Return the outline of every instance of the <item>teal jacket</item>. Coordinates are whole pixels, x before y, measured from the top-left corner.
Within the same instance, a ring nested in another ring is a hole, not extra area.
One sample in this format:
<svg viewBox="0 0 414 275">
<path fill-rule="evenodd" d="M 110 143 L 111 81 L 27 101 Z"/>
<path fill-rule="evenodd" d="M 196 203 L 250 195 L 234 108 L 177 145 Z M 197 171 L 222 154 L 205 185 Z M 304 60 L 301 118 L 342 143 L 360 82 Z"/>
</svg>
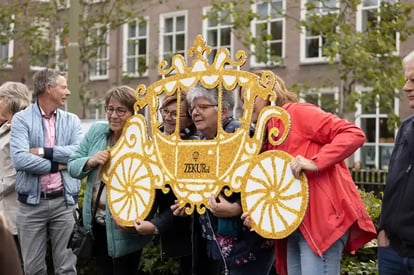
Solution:
<svg viewBox="0 0 414 275">
<path fill-rule="evenodd" d="M 68 164 L 68 171 L 72 177 L 80 179 L 87 177 L 86 187 L 84 196 L 82 212 L 85 229 L 90 229 L 92 221 L 92 193 L 93 187 L 99 176 L 99 169 L 97 168 L 86 171 L 83 171 L 83 168 L 90 157 L 94 155 L 97 152 L 103 150 L 107 147 L 107 140 L 110 132 L 109 125 L 105 122 L 97 122 L 91 126 L 91 127 L 84 137 L 75 153 L 70 158 Z M 126 255 L 141 249 L 149 242 L 152 236 L 143 236 L 136 233 L 128 233 L 120 229 L 114 222 L 109 207 L 106 207 L 106 225 L 108 252 L 108 255 L 115 258 Z"/>
</svg>

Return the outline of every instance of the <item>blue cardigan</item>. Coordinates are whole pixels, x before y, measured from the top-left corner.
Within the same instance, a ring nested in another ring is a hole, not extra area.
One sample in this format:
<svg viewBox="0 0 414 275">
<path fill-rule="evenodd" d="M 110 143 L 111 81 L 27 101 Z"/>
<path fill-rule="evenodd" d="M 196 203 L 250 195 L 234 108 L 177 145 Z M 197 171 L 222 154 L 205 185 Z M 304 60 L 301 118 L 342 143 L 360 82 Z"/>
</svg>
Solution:
<svg viewBox="0 0 414 275">
<path fill-rule="evenodd" d="M 99 176 L 99 167 L 85 171 L 83 169 L 89 158 L 99 151 L 104 150 L 107 146 L 107 141 L 110 130 L 108 123 L 104 122 L 97 122 L 91 126 L 91 127 L 84 137 L 76 152 L 72 155 L 68 163 L 68 170 L 71 176 L 76 178 L 81 179 L 87 176 L 87 180 L 83 203 L 82 212 L 85 229 L 90 229 L 92 222 L 92 197 L 93 187 Z M 106 226 L 108 250 L 108 255 L 115 258 L 129 254 L 142 249 L 150 240 L 152 236 L 143 236 L 136 233 L 129 233 L 122 230 L 114 223 L 109 207 L 106 207 Z"/>
</svg>

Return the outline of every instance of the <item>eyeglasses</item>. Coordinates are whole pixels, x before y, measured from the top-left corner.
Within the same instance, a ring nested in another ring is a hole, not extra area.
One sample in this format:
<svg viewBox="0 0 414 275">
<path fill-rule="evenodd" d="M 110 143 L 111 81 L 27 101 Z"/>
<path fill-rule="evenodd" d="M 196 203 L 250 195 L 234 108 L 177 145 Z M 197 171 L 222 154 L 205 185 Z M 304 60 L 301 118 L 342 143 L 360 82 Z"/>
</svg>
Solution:
<svg viewBox="0 0 414 275">
<path fill-rule="evenodd" d="M 162 116 L 165 117 L 169 115 L 170 115 L 171 119 L 175 119 L 177 118 L 177 114 L 176 110 L 171 111 L 167 110 L 169 109 L 163 108 L 158 109 L 160 110 Z M 180 117 L 188 117 L 188 115 L 184 113 L 182 113 L 181 112 Z"/>
<path fill-rule="evenodd" d="M 217 105 L 209 104 L 198 104 L 200 105 L 192 106 L 191 106 L 189 110 L 189 114 L 191 115 L 196 108 L 200 113 L 204 113 L 208 108 L 217 107 Z"/>
<path fill-rule="evenodd" d="M 125 115 L 129 110 L 123 107 L 119 107 L 115 108 L 111 106 L 105 106 L 105 111 L 108 115 L 112 115 L 115 112 L 119 118 Z"/>
</svg>

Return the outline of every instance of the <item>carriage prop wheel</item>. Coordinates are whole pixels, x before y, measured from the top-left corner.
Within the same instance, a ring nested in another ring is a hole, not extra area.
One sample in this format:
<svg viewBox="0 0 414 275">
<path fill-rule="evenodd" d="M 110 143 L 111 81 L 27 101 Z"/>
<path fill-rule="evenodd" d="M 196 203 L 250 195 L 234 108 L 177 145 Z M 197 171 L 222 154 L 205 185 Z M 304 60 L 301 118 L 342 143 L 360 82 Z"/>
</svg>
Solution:
<svg viewBox="0 0 414 275">
<path fill-rule="evenodd" d="M 300 179 L 296 179 L 292 173 L 289 164 L 293 157 L 282 151 L 276 150 L 274 151 L 266 151 L 254 158 L 254 163 L 248 169 L 246 173 L 246 182 L 241 194 L 242 204 L 244 211 L 249 213 L 252 229 L 265 238 L 278 239 L 285 238 L 298 228 L 305 214 L 308 202 L 308 188 L 306 176 L 302 173 Z"/>
<path fill-rule="evenodd" d="M 108 204 L 114 217 L 117 217 L 120 223 L 126 226 L 133 226 L 135 219 L 145 219 L 148 215 L 151 209 L 154 199 L 155 194 L 154 185 L 154 177 L 153 177 L 147 161 L 143 160 L 143 156 L 133 152 L 131 152 L 124 155 L 116 161 L 109 175 L 109 180 L 110 184 L 107 185 Z"/>
</svg>

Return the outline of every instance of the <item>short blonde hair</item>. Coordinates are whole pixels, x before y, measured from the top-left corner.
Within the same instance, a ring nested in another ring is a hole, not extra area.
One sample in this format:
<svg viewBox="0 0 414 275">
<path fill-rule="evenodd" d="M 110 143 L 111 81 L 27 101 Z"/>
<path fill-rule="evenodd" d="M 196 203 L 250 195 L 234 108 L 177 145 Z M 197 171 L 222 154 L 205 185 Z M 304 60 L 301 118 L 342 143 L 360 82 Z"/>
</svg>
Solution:
<svg viewBox="0 0 414 275">
<path fill-rule="evenodd" d="M 22 83 L 18 82 L 6 82 L 0 86 L 0 100 L 3 100 L 5 102 L 9 112 L 14 115 L 16 113 L 26 108 L 31 102 L 32 97 L 30 92 L 26 85 Z"/>
</svg>

